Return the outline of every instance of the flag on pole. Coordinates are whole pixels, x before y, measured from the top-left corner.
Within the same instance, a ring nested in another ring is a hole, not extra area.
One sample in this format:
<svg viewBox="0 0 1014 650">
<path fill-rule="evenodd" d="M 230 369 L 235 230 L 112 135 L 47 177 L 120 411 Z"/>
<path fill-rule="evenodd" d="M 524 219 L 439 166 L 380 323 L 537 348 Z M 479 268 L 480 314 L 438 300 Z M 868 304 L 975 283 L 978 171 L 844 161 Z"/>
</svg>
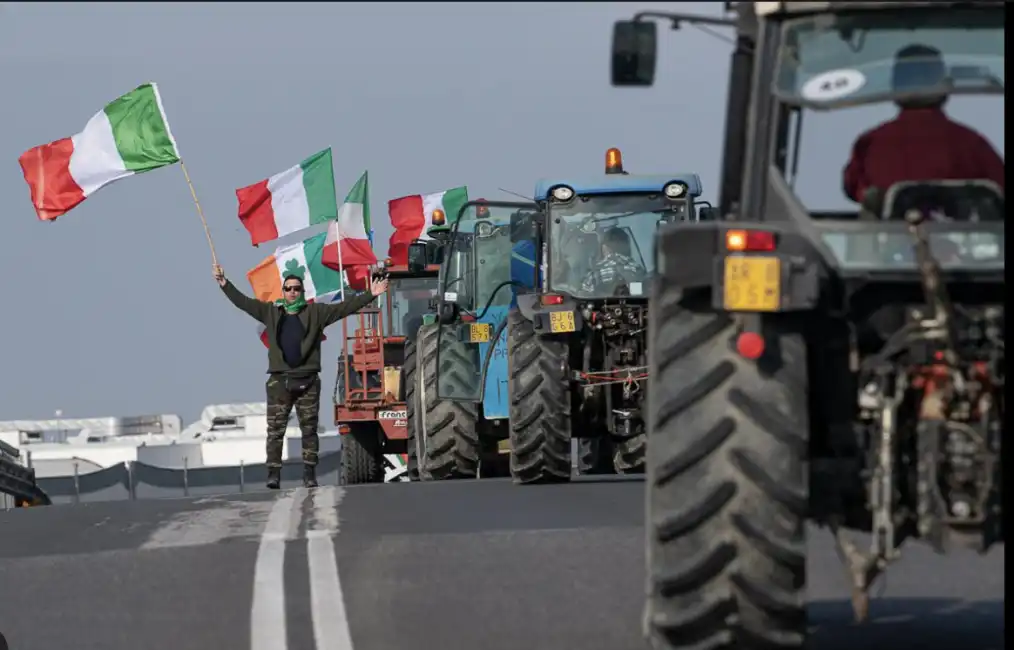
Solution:
<svg viewBox="0 0 1014 650">
<path fill-rule="evenodd" d="M 342 290 L 342 274 L 321 264 L 321 254 L 327 233 L 322 232 L 297 244 L 278 247 L 274 253 L 266 258 L 247 273 L 247 277 L 254 291 L 254 296 L 259 300 L 271 302 L 282 298 L 282 284 L 285 276 L 294 275 L 302 279 L 304 287 L 304 296 L 307 301 L 314 299 L 319 295 Z"/>
<path fill-rule="evenodd" d="M 370 274 L 369 266 L 377 264 L 377 259 L 371 245 L 369 234 L 370 228 L 369 194 L 368 189 L 368 172 L 364 172 L 360 178 L 349 192 L 338 212 L 338 219 L 329 224 L 321 260 L 323 265 L 331 269 L 345 271 L 350 288 L 360 291 L 367 289 Z"/>
<path fill-rule="evenodd" d="M 453 223 L 458 217 L 460 209 L 468 200 L 467 188 L 463 186 L 432 194 L 408 196 L 391 200 L 388 204 L 389 214 L 394 231 L 390 239 L 388 255 L 397 266 L 407 264 L 408 244 L 417 239 L 429 239 L 426 230 L 433 225 L 433 215 L 436 210 L 443 210 L 446 225 Z"/>
<path fill-rule="evenodd" d="M 308 303 L 318 302 L 316 303 L 328 304 L 341 301 L 342 290 L 337 290 L 322 295 L 318 294 L 315 299 L 307 300 Z M 265 347 L 269 347 L 267 329 L 263 324 L 258 324 L 258 336 Z M 326 335 L 322 333 L 321 337 L 321 341 L 327 340 Z"/>
<path fill-rule="evenodd" d="M 250 235 L 253 246 L 335 219 L 337 212 L 331 148 L 326 148 L 294 166 L 257 183 L 236 190 L 239 218 Z"/>
<path fill-rule="evenodd" d="M 32 202 L 40 220 L 51 221 L 68 212 L 103 187 L 123 178 L 176 163 L 180 158 L 176 142 L 172 135 L 156 83 L 149 82 L 111 102 L 89 120 L 82 131 L 76 135 L 32 148 L 22 154 L 19 159 L 24 177 L 30 188 Z"/>
</svg>

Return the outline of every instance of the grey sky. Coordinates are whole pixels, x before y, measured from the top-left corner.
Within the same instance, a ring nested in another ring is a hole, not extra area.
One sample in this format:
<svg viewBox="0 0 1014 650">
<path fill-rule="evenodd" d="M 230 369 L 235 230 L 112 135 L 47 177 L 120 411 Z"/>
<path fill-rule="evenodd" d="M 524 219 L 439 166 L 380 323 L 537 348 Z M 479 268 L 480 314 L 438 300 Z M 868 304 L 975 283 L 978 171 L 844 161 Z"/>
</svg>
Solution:
<svg viewBox="0 0 1014 650">
<path fill-rule="evenodd" d="M 275 247 L 252 248 L 236 216 L 235 189 L 278 172 L 326 146 L 332 146 L 339 196 L 368 168 L 378 257 L 386 254 L 390 230 L 385 203 L 392 198 L 468 184 L 471 197 L 504 198 L 497 186 L 528 194 L 538 177 L 600 170 L 606 147 L 621 147 L 628 170 L 700 172 L 709 200 L 717 191 L 729 45 L 693 29 L 661 33 L 658 85 L 650 90 L 613 90 L 607 81 L 611 23 L 641 9 L 676 5 L 649 3 L 377 4 L 223 3 L 16 4 L 0 5 L 0 81 L 4 129 L 0 130 L 0 275 L 10 287 L 0 333 L 4 346 L 0 419 L 51 417 L 55 408 L 77 417 L 177 412 L 188 423 L 209 403 L 262 401 L 267 357 L 252 320 L 228 304 L 210 276 L 210 255 L 185 182 L 177 166 L 115 183 L 54 223 L 37 222 L 17 160 L 24 149 L 76 133 L 102 105 L 148 79 L 159 83 L 172 127 L 208 218 L 221 262 L 240 288 L 250 290 L 243 274 Z M 847 205 L 840 191 L 840 170 L 854 136 L 892 113 L 886 109 L 849 111 L 809 121 L 800 186 L 808 202 L 826 207 Z M 982 130 L 1003 151 L 1002 99 L 951 101 L 950 113 Z M 337 325 L 325 345 L 325 359 L 334 364 L 341 330 Z M 681 3 L 680 9 L 717 13 L 719 2 Z M 329 396 L 335 372 L 327 367 L 322 376 Z"/>
</svg>

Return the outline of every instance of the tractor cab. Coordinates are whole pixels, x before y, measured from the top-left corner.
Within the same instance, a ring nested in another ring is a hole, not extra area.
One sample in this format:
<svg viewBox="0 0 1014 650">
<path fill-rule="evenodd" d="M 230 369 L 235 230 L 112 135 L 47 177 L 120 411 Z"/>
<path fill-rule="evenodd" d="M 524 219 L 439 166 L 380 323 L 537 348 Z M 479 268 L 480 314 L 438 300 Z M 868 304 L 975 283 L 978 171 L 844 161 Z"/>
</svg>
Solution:
<svg viewBox="0 0 1014 650">
<path fill-rule="evenodd" d="M 517 214 L 522 213 L 534 214 L 537 208 L 532 204 L 488 201 L 481 199 L 463 205 L 450 237 L 456 244 L 449 248 L 442 269 L 440 296 L 440 343 L 437 360 L 451 345 L 472 361 L 456 365 L 457 373 L 441 373 L 438 378 L 437 392 L 440 399 L 483 402 L 485 419 L 507 418 L 505 334 L 504 329 L 507 312 L 515 302 L 518 289 L 512 281 L 513 246 L 512 233 L 516 234 Z"/>
<path fill-rule="evenodd" d="M 647 284 L 654 271 L 653 241 L 661 224 L 676 222 L 695 222 L 699 220 L 697 199 L 701 196 L 701 180 L 695 172 L 657 175 L 630 174 L 624 170 L 621 152 L 612 147 L 607 151 L 605 173 L 597 177 L 561 177 L 540 180 L 536 185 L 535 198 L 546 214 L 544 234 L 545 249 L 549 251 L 547 275 L 542 290 L 548 294 L 561 294 L 579 301 L 600 301 L 622 296 L 646 298 Z"/>
</svg>

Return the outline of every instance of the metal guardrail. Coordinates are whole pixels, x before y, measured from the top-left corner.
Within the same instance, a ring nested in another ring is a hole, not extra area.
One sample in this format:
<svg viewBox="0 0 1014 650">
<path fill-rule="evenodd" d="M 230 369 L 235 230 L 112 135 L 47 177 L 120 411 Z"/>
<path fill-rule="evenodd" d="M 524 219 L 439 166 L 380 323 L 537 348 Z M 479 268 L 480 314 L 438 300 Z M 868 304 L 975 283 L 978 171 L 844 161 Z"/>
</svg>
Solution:
<svg viewBox="0 0 1014 650">
<path fill-rule="evenodd" d="M 52 501 L 45 491 L 38 486 L 34 469 L 21 464 L 20 453 L 18 449 L 0 441 L 0 494 L 4 495 L 4 506 L 22 507 L 44 505 L 51 505 Z"/>
<path fill-rule="evenodd" d="M 63 476 L 36 477 L 36 485 L 46 493 L 53 505 L 185 497 L 207 497 L 247 493 L 266 492 L 267 467 L 262 464 L 242 464 L 235 466 L 215 466 L 171 468 L 152 465 L 137 461 L 128 461 L 101 469 Z M 321 453 L 317 470 L 317 478 L 321 485 L 339 485 L 340 451 Z M 296 487 L 302 484 L 302 460 L 298 458 L 284 461 L 281 476 L 283 488 Z"/>
</svg>

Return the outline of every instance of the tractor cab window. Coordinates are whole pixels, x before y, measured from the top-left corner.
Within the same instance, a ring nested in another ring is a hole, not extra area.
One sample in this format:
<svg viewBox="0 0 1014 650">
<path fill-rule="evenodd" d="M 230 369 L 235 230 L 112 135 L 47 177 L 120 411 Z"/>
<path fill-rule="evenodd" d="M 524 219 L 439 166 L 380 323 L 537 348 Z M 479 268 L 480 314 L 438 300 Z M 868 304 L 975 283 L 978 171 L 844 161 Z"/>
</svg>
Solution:
<svg viewBox="0 0 1014 650">
<path fill-rule="evenodd" d="M 830 230 L 822 233 L 822 239 L 831 250 L 842 269 L 848 271 L 915 271 L 917 266 L 912 236 L 905 230 L 874 232 L 835 231 Z M 942 231 L 929 232 L 929 243 L 932 254 L 943 270 L 982 271 L 1002 271 L 1004 267 L 1004 230 L 982 228 L 982 230 L 956 229 L 952 232 Z"/>
<path fill-rule="evenodd" d="M 785 21 L 775 85 L 776 93 L 786 102 L 818 105 L 824 102 L 852 100 L 864 102 L 890 98 L 896 94 L 970 90 L 975 92 L 1002 91 L 1004 84 L 1004 8 L 959 8 L 942 6 L 939 10 L 909 11 L 905 9 L 819 15 Z M 916 46 L 937 50 L 942 56 L 943 62 L 913 58 L 907 65 L 895 67 L 895 58 L 901 50 Z"/>
<path fill-rule="evenodd" d="M 580 195 L 565 203 L 552 202 L 549 207 L 549 245 L 551 250 L 548 285 L 552 290 L 566 293 L 578 298 L 606 298 L 624 295 L 646 296 L 648 278 L 654 272 L 653 243 L 660 221 L 684 220 L 693 208 L 684 201 L 673 201 L 659 194 L 614 194 Z"/>
<path fill-rule="evenodd" d="M 424 314 L 432 311 L 431 304 L 435 300 L 437 292 L 437 281 L 435 277 L 427 278 L 391 278 L 387 295 L 390 306 L 388 330 L 388 336 L 412 337 L 421 325 Z"/>
</svg>

